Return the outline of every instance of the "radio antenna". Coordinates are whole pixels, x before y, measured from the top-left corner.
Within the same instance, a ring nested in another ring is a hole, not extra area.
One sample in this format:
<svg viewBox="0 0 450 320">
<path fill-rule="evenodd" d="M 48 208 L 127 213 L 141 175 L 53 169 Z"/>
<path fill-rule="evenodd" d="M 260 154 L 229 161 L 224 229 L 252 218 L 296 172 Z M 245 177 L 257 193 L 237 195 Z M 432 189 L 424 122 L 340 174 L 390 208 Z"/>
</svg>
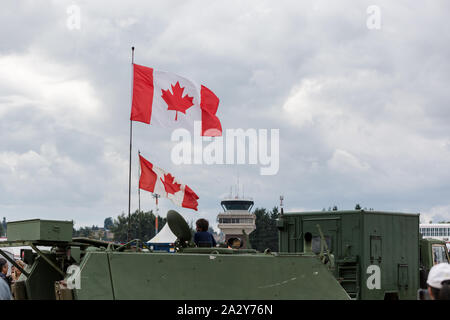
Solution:
<svg viewBox="0 0 450 320">
<path fill-rule="evenodd" d="M 280 215 L 283 215 L 284 214 L 283 205 L 284 196 L 282 195 L 280 195 Z"/>
</svg>

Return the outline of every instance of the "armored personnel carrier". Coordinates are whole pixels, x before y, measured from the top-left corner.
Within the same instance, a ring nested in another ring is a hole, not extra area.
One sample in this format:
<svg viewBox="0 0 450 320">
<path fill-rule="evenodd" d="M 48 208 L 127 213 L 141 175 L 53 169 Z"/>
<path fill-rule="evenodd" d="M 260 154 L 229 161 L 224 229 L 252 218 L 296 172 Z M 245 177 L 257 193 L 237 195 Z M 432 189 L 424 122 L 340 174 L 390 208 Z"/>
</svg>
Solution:
<svg viewBox="0 0 450 320">
<path fill-rule="evenodd" d="M 324 263 L 324 256 L 317 255 L 312 252 L 286 253 L 273 253 L 267 250 L 263 254 L 251 249 L 208 248 L 192 246 L 189 227 L 181 215 L 174 211 L 168 211 L 167 220 L 170 228 L 177 237 L 175 253 L 154 252 L 146 247 L 144 242 L 134 240 L 124 245 L 120 245 L 83 238 L 72 238 L 72 221 L 31 220 L 10 222 L 7 229 L 8 241 L 1 243 L 0 247 L 23 246 L 30 247 L 21 251 L 21 256 L 27 267 L 23 269 L 5 254 L 6 259 L 23 273 L 14 284 L 13 291 L 15 299 L 81 299 L 85 300 L 106 299 L 267 299 L 350 299 L 348 294 L 329 270 L 330 263 Z M 50 250 L 41 251 L 38 246 L 50 246 Z"/>
</svg>

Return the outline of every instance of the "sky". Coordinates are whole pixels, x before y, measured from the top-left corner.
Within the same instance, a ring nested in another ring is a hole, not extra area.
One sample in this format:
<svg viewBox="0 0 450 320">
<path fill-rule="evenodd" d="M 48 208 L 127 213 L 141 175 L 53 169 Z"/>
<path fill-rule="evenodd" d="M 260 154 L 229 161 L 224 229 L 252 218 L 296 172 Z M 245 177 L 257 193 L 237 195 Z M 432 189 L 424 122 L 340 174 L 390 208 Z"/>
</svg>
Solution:
<svg viewBox="0 0 450 320">
<path fill-rule="evenodd" d="M 279 129 L 279 171 L 274 175 L 260 175 L 260 164 L 173 164 L 170 153 L 176 143 L 171 140 L 172 129 L 133 123 L 132 184 L 131 211 L 138 209 L 138 149 L 154 164 L 168 171 L 196 192 L 199 198 L 199 211 L 176 207 L 167 199 L 160 199 L 160 213 L 163 217 L 169 208 L 177 210 L 189 221 L 206 217 L 215 228 L 221 200 L 239 185 L 240 195 L 253 198 L 256 207 L 271 208 L 278 206 L 280 194 L 284 196 L 285 211 L 321 210 L 336 205 L 340 209 L 353 209 L 356 204 L 377 210 L 420 213 L 422 222 L 450 220 L 450 59 L 450 34 L 448 30 L 449 1 L 412 2 L 408 1 L 263 1 L 5 1 L 1 3 L 0 20 L 0 215 L 9 221 L 33 218 L 75 220 L 75 227 L 103 224 L 104 219 L 128 212 L 129 121 L 131 106 L 131 46 L 135 47 L 135 63 L 178 74 L 207 86 L 220 98 L 218 113 L 223 129 Z M 156 207 L 150 193 L 141 191 L 141 210 L 151 210 Z"/>
</svg>

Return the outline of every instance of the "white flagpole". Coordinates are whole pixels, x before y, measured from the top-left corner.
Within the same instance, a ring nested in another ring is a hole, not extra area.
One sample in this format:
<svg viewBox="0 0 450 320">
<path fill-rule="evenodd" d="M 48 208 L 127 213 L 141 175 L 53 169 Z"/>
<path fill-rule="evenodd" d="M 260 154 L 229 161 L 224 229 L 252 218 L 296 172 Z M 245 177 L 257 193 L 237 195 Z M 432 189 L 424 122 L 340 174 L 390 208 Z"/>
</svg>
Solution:
<svg viewBox="0 0 450 320">
<path fill-rule="evenodd" d="M 138 210 L 140 213 L 141 209 L 141 205 L 140 192 L 140 186 L 139 182 L 140 184 L 141 168 L 140 162 L 139 160 L 139 164 L 138 177 L 139 177 L 138 182 Z M 140 150 L 138 150 L 138 156 L 140 156 Z"/>
<path fill-rule="evenodd" d="M 129 189 L 128 210 L 128 223 L 127 238 L 127 242 L 130 241 L 130 237 L 131 217 L 131 169 L 132 149 L 132 121 L 130 118 L 130 142 L 129 147 L 130 151 L 129 156 Z M 132 47 L 132 58 L 131 62 L 132 72 L 132 80 L 133 78 L 134 52 L 134 47 Z M 132 83 L 131 90 L 133 90 L 133 80 Z"/>
</svg>

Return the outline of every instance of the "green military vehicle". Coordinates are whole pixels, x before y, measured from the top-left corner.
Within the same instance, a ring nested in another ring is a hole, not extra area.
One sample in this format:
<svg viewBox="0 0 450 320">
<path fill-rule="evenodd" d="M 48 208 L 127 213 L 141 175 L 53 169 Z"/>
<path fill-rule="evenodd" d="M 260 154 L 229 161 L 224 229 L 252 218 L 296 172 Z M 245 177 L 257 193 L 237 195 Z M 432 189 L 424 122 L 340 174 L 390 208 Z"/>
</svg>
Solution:
<svg viewBox="0 0 450 320">
<path fill-rule="evenodd" d="M 190 241 L 191 235 L 188 225 L 182 217 L 174 211 L 168 211 L 167 218 L 169 227 L 178 238 L 176 245 L 176 253 L 153 252 L 149 249 L 140 249 L 146 245 L 136 240 L 124 245 L 120 245 L 83 238 L 72 238 L 72 221 L 29 220 L 8 223 L 7 233 L 8 241 L 0 243 L 0 254 L 5 255 L 1 248 L 13 246 L 26 246 L 31 248 L 22 250 L 22 259 L 28 265 L 23 269 L 7 256 L 4 256 L 23 273 L 13 286 L 14 299 L 80 299 L 84 300 L 111 299 L 246 299 L 351 299 L 318 256 L 312 253 L 259 253 L 251 249 L 237 249 L 194 247 Z M 52 247 L 44 252 L 40 246 Z"/>
<path fill-rule="evenodd" d="M 412 214 L 359 210 L 346 211 L 296 212 L 283 214 L 277 222 L 277 226 L 279 230 L 279 251 L 291 253 L 311 251 L 319 255 L 328 266 L 330 271 L 342 286 L 352 299 L 416 299 L 419 287 L 425 288 L 428 271 L 436 262 L 450 262 L 444 243 L 436 240 L 421 239 L 419 232 L 419 214 Z M 439 254 L 439 259 L 433 257 Z"/>
<path fill-rule="evenodd" d="M 342 211 L 290 213 L 282 214 L 277 223 L 279 230 L 279 253 L 266 252 L 260 253 L 250 249 L 206 248 L 192 246 L 189 227 L 182 217 L 174 211 L 168 211 L 167 220 L 170 228 L 177 237 L 176 253 L 165 253 L 140 248 L 147 246 L 137 239 L 122 245 L 84 238 L 72 238 L 72 221 L 31 220 L 10 222 L 8 226 L 8 241 L 0 243 L 0 254 L 23 272 L 13 287 L 14 299 L 183 299 L 367 299 L 415 299 L 420 286 L 425 287 L 425 282 L 429 269 L 436 263 L 450 261 L 443 241 L 421 239 L 419 232 L 419 215 L 371 211 Z M 21 252 L 22 259 L 28 265 L 23 269 L 1 249 L 10 246 L 30 247 Z"/>
<path fill-rule="evenodd" d="M 426 282 L 428 275 L 429 271 L 433 265 L 440 263 L 450 263 L 449 254 L 447 250 L 446 243 L 440 240 L 429 238 L 431 239 L 420 239 L 420 285 L 423 289 L 427 288 Z"/>
</svg>

